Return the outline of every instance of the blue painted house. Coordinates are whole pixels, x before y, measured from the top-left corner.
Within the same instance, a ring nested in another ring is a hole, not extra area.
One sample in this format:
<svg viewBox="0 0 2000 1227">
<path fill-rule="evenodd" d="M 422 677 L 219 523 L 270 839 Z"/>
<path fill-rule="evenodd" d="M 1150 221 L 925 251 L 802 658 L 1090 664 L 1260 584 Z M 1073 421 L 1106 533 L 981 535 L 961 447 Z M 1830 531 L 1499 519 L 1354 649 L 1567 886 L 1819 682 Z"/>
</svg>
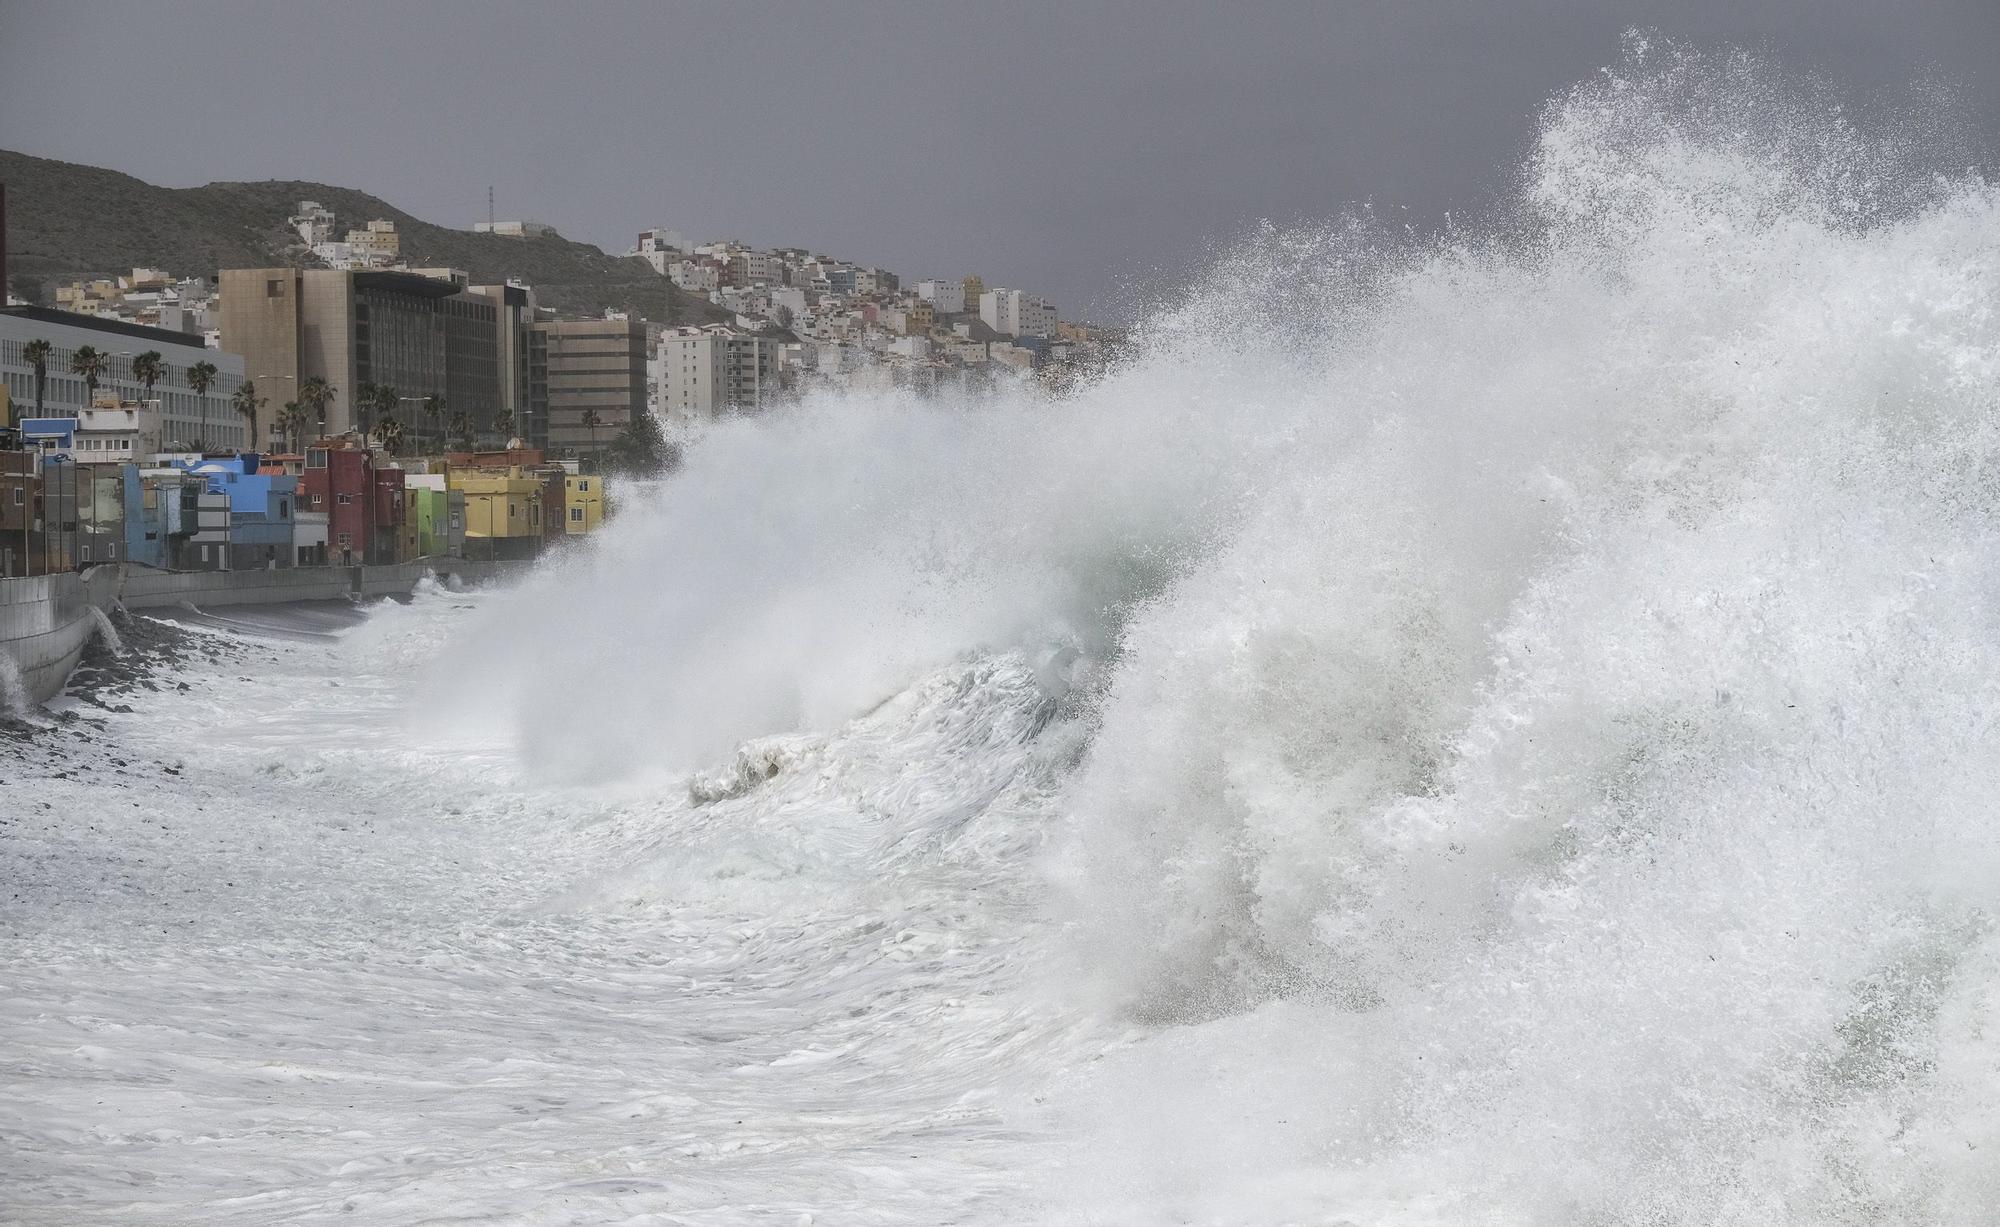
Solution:
<svg viewBox="0 0 2000 1227">
<path fill-rule="evenodd" d="M 160 568 L 184 568 L 188 563 L 183 546 L 196 529 L 198 495 L 206 491 L 206 483 L 177 470 L 141 471 L 137 465 L 121 466 L 125 511 L 126 559 L 129 563 Z"/>
<path fill-rule="evenodd" d="M 230 569 L 275 569 L 295 566 L 294 539 L 299 478 L 293 474 L 260 472 L 261 457 L 252 452 L 236 456 L 174 462 L 185 474 L 206 483 L 204 505 L 220 494 L 227 499 L 226 534 L 215 558 Z M 205 527 L 198 539 L 210 536 Z"/>
</svg>

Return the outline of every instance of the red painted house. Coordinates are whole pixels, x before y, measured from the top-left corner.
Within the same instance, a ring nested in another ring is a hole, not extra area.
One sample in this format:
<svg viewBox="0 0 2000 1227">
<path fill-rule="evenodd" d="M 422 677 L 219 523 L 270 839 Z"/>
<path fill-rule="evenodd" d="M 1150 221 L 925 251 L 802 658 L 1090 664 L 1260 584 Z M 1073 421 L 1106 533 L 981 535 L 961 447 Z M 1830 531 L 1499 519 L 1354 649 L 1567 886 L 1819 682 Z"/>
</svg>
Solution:
<svg viewBox="0 0 2000 1227">
<path fill-rule="evenodd" d="M 347 440 L 326 440 L 306 449 L 301 481 L 302 510 L 327 513 L 327 561 L 336 564 L 397 562 L 397 541 L 404 514 L 404 472 L 398 468 L 376 468 L 374 452 Z"/>
</svg>

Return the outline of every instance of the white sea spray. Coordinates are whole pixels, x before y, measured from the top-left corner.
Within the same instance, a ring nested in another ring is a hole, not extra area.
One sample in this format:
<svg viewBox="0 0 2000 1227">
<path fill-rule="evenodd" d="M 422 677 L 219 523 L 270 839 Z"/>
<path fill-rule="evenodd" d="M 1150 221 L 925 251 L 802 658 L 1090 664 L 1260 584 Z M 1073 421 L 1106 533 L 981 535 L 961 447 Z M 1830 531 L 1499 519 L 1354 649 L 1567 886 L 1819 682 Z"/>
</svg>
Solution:
<svg viewBox="0 0 2000 1227">
<path fill-rule="evenodd" d="M 15 1206 L 53 1222 L 81 1206 L 128 1221 L 690 1221 L 1680 1225 L 1985 1224 L 2000 1201 L 2000 937 L 1999 743 L 2000 447 L 2000 195 L 1977 177 L 1932 174 L 1910 124 L 1884 139 L 1754 59 L 1646 49 L 1554 103 L 1503 218 L 1423 242 L 1364 221 L 1251 235 L 1105 379 L 1062 401 L 1009 391 L 981 404 L 839 397 L 709 430 L 678 477 L 634 500 L 593 546 L 503 595 L 425 589 L 336 638 L 292 641 L 142 695 L 56 770 L 8 746 L 0 1028 L 20 1046 L 0 1108 Z"/>
</svg>

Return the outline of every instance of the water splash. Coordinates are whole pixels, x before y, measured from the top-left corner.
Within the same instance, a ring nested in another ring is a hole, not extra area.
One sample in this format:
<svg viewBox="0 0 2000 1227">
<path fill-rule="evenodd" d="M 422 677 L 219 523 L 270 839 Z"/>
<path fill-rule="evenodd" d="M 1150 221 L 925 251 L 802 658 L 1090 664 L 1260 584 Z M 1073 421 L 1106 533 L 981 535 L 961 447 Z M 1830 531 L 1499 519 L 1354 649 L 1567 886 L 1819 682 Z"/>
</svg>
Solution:
<svg viewBox="0 0 2000 1227">
<path fill-rule="evenodd" d="M 115 657 L 125 656 L 125 646 L 111 619 L 103 609 L 91 605 L 90 612 L 94 621 L 98 638 Z"/>
<path fill-rule="evenodd" d="M 24 721 L 28 719 L 33 707 L 17 662 L 10 654 L 0 651 L 0 715 L 15 721 Z"/>
<path fill-rule="evenodd" d="M 1141 1036 L 1070 1082 L 1061 1121 L 1087 1140 L 1057 1200 L 1103 1222 L 1309 1220 L 1597 1224 L 1976 1223 L 2000 1201 L 2000 944 L 1991 902 L 2000 896 L 2000 759 L 1990 713 L 2000 710 L 2000 420 L 2000 192 L 1976 176 L 1933 174 L 1920 121 L 1863 129 L 1821 90 L 1754 61 L 1636 44 L 1630 61 L 1554 102 L 1502 223 L 1421 243 L 1361 221 L 1252 236 L 1179 308 L 1149 323 L 1139 358 L 1067 402 L 1008 393 L 986 407 L 838 397 L 710 432 L 673 480 L 439 666 L 471 726 L 501 721 L 537 768 L 597 777 L 723 761 L 749 737 L 831 728 L 966 656 L 1035 659 L 1085 752 L 1057 800 L 1017 820 L 1052 825 L 1055 887 L 1047 918 L 1075 949 L 1065 989 L 1083 1027 L 1137 1027 Z"/>
<path fill-rule="evenodd" d="M 1288 1218 L 1321 1206 L 1422 1221 L 1598 1223 L 1974 1223 L 2000 1203 L 1997 1049 L 2000 840 L 1991 816 L 2000 659 L 1996 625 L 2000 369 L 2000 192 L 1979 178 L 1905 177 L 1910 148 L 1879 142 L 1748 58 L 1672 55 L 1581 87 L 1550 109 L 1511 230 L 1419 250 L 1381 291 L 1341 308 L 1316 422 L 1239 533 L 1132 622 L 1087 764 L 1072 785 L 1073 838 L 1062 860 L 1083 964 L 1104 1008 L 1166 1029 L 1116 1062 L 1083 1120 L 1121 1141 L 1079 1163 L 1081 1185 L 1140 1187 L 1192 1218 Z"/>
</svg>

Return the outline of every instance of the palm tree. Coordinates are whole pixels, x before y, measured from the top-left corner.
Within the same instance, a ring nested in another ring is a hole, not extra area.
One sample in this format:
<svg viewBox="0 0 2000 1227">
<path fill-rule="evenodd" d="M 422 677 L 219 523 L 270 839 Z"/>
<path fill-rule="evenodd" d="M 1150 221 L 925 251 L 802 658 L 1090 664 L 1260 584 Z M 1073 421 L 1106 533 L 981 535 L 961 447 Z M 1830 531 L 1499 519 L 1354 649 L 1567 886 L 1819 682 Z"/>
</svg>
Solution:
<svg viewBox="0 0 2000 1227">
<path fill-rule="evenodd" d="M 254 382 L 246 380 L 231 394 L 231 407 L 247 421 L 250 446 L 253 450 L 257 445 L 258 421 L 258 409 L 265 401 L 256 395 Z M 190 383 L 194 382 L 195 368 L 189 368 Z M 209 364 L 203 363 L 197 365 L 204 366 Z"/>
<path fill-rule="evenodd" d="M 394 387 L 385 384 L 375 386 L 373 419 L 380 423 L 394 418 L 396 409 L 400 402 L 399 394 Z"/>
<path fill-rule="evenodd" d="M 71 373 L 82 377 L 86 385 L 86 406 L 94 405 L 96 389 L 109 364 L 109 356 L 90 345 L 86 344 L 78 347 L 72 352 L 70 363 Z"/>
<path fill-rule="evenodd" d="M 212 362 L 200 361 L 188 367 L 186 373 L 187 385 L 199 396 L 204 396 L 212 385 L 219 370 Z"/>
<path fill-rule="evenodd" d="M 450 421 L 451 432 L 460 442 L 462 450 L 471 451 L 473 444 L 473 424 L 470 414 L 461 409 L 452 415 Z"/>
<path fill-rule="evenodd" d="M 590 432 L 591 448 L 593 455 L 597 450 L 597 440 L 596 431 L 602 420 L 594 408 L 586 408 L 581 415 L 581 424 Z"/>
<path fill-rule="evenodd" d="M 197 410 L 204 434 L 206 425 L 206 393 L 212 385 L 218 372 L 214 364 L 202 360 L 187 368 L 186 377 L 189 386 L 197 395 Z M 255 447 L 254 420 L 251 444 Z"/>
<path fill-rule="evenodd" d="M 374 424 L 392 415 L 400 399 L 394 387 L 372 383 L 363 383 L 356 389 L 355 400 L 358 427 L 364 439 L 370 435 Z"/>
<path fill-rule="evenodd" d="M 446 404 L 441 396 L 433 394 L 425 397 L 423 401 L 423 411 L 430 426 L 432 435 L 441 441 L 443 437 L 441 429 Z"/>
<path fill-rule="evenodd" d="M 146 351 L 134 357 L 131 364 L 133 378 L 142 384 L 145 390 L 145 400 L 153 400 L 153 388 L 165 373 L 165 363 L 159 351 Z"/>
<path fill-rule="evenodd" d="M 514 435 L 515 415 L 513 411 L 509 410 L 501 412 L 495 419 L 495 428 L 505 440 L 511 441 Z"/>
<path fill-rule="evenodd" d="M 371 382 L 362 382 L 356 386 L 353 396 L 356 423 L 364 440 L 368 435 L 376 404 L 376 385 Z"/>
<path fill-rule="evenodd" d="M 297 451 L 303 446 L 303 433 L 310 415 L 308 410 L 297 400 L 285 402 L 277 417 L 277 424 L 285 435 L 288 448 Z"/>
<path fill-rule="evenodd" d="M 37 417 L 42 416 L 45 384 L 47 375 L 47 365 L 52 349 L 51 343 L 45 339 L 38 338 L 28 341 L 23 347 L 23 360 L 32 368 L 35 382 L 35 412 Z"/>
<path fill-rule="evenodd" d="M 328 407 L 338 391 L 324 377 L 314 376 L 306 379 L 300 388 L 299 402 L 314 415 L 318 427 L 323 434 L 326 428 Z"/>
<path fill-rule="evenodd" d="M 386 452 L 392 456 L 400 454 L 405 438 L 405 428 L 391 410 L 385 412 L 377 425 L 376 432 Z"/>
</svg>

